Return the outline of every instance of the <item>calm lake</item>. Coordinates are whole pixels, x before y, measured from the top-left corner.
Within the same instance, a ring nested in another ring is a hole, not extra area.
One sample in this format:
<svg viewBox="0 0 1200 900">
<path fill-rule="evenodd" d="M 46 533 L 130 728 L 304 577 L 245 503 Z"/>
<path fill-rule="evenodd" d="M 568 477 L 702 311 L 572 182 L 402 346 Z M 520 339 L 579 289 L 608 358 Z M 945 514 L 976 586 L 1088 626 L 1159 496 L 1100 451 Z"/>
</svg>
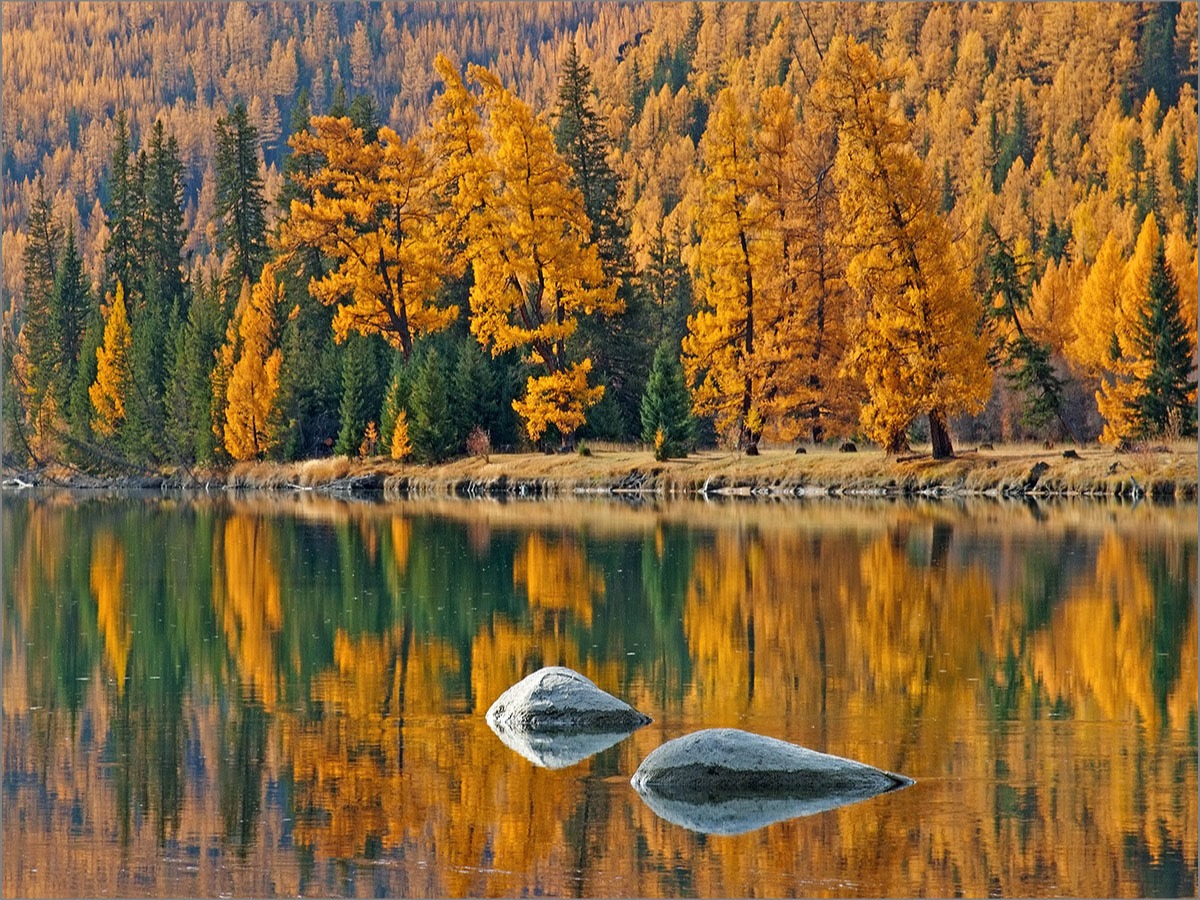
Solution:
<svg viewBox="0 0 1200 900">
<path fill-rule="evenodd" d="M 1183 896 L 1197 893 L 1197 507 L 1146 504 L 812 500 L 620 504 L 605 500 L 364 503 L 309 496 L 182 498 L 25 493 L 3 495 L 3 892 L 5 896 L 469 896 Z M 628 784 L 641 759 L 667 739 L 712 726 L 738 727 L 909 775 L 913 787 L 731 836 L 697 833 L 659 817 Z M 625 740 L 565 769 L 540 768 L 502 743 L 483 720 L 487 707 L 509 685 L 546 664 L 569 665 L 655 719 Z"/>
</svg>

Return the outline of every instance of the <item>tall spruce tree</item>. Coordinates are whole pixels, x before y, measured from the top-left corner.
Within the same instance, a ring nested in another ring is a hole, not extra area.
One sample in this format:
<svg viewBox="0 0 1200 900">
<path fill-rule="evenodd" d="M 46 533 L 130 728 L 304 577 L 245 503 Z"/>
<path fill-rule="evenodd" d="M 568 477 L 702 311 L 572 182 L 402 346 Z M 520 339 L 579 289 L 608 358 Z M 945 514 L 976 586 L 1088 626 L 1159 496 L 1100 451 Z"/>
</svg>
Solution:
<svg viewBox="0 0 1200 900">
<path fill-rule="evenodd" d="M 581 61 L 574 40 L 569 41 L 554 114 L 555 147 L 571 167 L 571 182 L 582 194 L 585 213 L 591 224 L 591 241 L 596 245 L 605 277 L 617 285 L 617 296 L 624 306 L 624 312 L 607 320 L 582 318 L 574 340 L 580 355 L 592 359 L 598 378 L 608 387 L 607 403 L 616 404 L 617 423 L 606 437 L 628 437 L 635 434 L 639 403 L 652 350 L 649 317 L 644 295 L 635 290 L 628 249 L 629 225 L 621 203 L 620 179 L 607 160 L 612 149 L 608 131 L 596 108 L 596 91 L 590 69 Z"/>
<path fill-rule="evenodd" d="M 139 239 L 141 212 L 141 195 L 137 189 L 135 166 L 126 113 L 121 109 L 115 118 L 110 177 L 108 183 L 108 202 L 105 211 L 108 220 L 109 236 L 105 249 L 105 275 L 103 289 L 105 295 L 114 294 L 117 282 L 121 283 L 127 304 L 136 295 L 140 295 L 140 276 L 142 269 L 139 260 Z"/>
<path fill-rule="evenodd" d="M 207 284 L 201 276 L 192 283 L 187 320 L 176 334 L 173 360 L 166 393 L 167 422 L 166 429 L 170 456 L 175 462 L 209 464 L 215 460 L 215 437 L 212 425 L 212 396 L 211 377 L 215 362 L 215 354 L 221 344 L 227 323 L 225 312 L 220 301 L 220 292 L 215 279 Z"/>
<path fill-rule="evenodd" d="M 339 406 L 341 395 L 342 354 L 333 341 L 332 321 L 337 307 L 325 305 L 311 295 L 309 283 L 325 275 L 325 261 L 319 248 L 303 243 L 292 251 L 289 264 L 280 273 L 289 309 L 294 310 L 284 327 L 282 340 L 283 350 L 279 403 L 283 425 L 280 451 L 286 459 L 295 459 L 328 451 L 333 445 L 340 429 Z M 315 198 L 310 179 L 326 164 L 325 156 L 316 151 L 293 148 L 283 160 L 284 183 L 276 200 L 284 222 L 294 201 L 311 206 Z M 310 130 L 311 110 L 307 89 L 302 88 L 292 109 L 289 127 L 292 137 Z"/>
<path fill-rule="evenodd" d="M 662 460 L 686 455 L 694 443 L 696 430 L 691 411 L 691 398 L 688 391 L 677 344 L 663 342 L 656 352 L 641 405 L 642 441 L 654 446 L 656 459 Z"/>
<path fill-rule="evenodd" d="M 27 353 L 25 370 L 27 382 L 18 393 L 22 400 L 18 405 L 31 415 L 35 416 L 57 376 L 61 340 L 57 332 L 58 324 L 53 310 L 55 281 L 63 230 L 53 213 L 51 198 L 47 194 L 44 177 L 39 177 L 26 224 L 27 241 L 23 253 L 24 273 L 24 308 L 20 333 Z"/>
<path fill-rule="evenodd" d="M 335 453 L 341 455 L 353 455 L 357 453 L 368 423 L 377 419 L 381 405 L 377 400 L 378 389 L 377 385 L 378 375 L 374 350 L 372 344 L 373 339 L 352 333 L 346 340 L 343 356 L 341 401 L 339 408 L 340 427 L 334 449 Z"/>
<path fill-rule="evenodd" d="M 1148 362 L 1149 366 L 1134 404 L 1140 434 L 1144 437 L 1158 436 L 1173 430 L 1184 437 L 1196 434 L 1196 382 L 1191 376 L 1195 369 L 1190 350 L 1187 327 L 1180 314 L 1178 284 L 1166 260 L 1163 241 L 1159 241 L 1150 273 L 1147 304 L 1139 313 L 1134 342 L 1139 356 Z"/>
<path fill-rule="evenodd" d="M 159 118 L 152 128 L 145 163 L 143 232 L 141 236 L 142 262 L 148 278 L 152 274 L 157 280 L 157 301 L 167 314 L 168 321 L 172 323 L 186 315 L 183 262 L 183 249 L 186 238 L 184 218 L 184 169 L 177 140 L 174 135 L 166 135 L 163 123 Z"/>
<path fill-rule="evenodd" d="M 491 434 L 498 427 L 499 407 L 496 377 L 482 348 L 476 340 L 464 340 L 459 343 L 453 371 L 450 377 L 452 394 L 454 402 L 450 411 L 454 426 L 455 444 L 462 446 L 473 428 L 478 427 Z"/>
<path fill-rule="evenodd" d="M 409 400 L 409 434 L 415 457 L 420 461 L 430 463 L 445 460 L 458 451 L 458 444 L 455 425 L 450 406 L 450 382 L 444 358 L 435 347 L 431 347 L 424 355 L 413 383 Z"/>
<path fill-rule="evenodd" d="M 220 222 L 218 236 L 219 244 L 231 252 L 231 261 L 226 276 L 226 284 L 231 293 L 237 293 L 243 280 L 255 283 L 267 256 L 264 188 L 258 157 L 258 131 L 249 121 L 244 104 L 239 102 L 216 124 L 216 213 Z"/>
<path fill-rule="evenodd" d="M 56 387 L 61 407 L 66 413 L 69 408 L 69 400 L 79 366 L 82 343 L 92 309 L 91 293 L 83 268 L 83 262 L 78 249 L 73 223 L 68 226 L 66 239 L 56 272 L 52 306 L 53 333 L 58 341 L 59 357 Z"/>
</svg>

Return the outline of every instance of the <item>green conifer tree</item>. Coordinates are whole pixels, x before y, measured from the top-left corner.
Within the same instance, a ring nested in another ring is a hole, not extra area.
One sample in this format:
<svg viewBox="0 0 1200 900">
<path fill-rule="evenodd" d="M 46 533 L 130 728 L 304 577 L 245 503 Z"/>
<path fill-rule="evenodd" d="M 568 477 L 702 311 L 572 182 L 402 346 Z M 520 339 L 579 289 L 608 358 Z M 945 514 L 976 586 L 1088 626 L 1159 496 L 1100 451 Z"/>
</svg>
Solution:
<svg viewBox="0 0 1200 900">
<path fill-rule="evenodd" d="M 231 263 L 226 276 L 226 284 L 231 293 L 237 293 L 243 280 L 255 283 L 267 258 L 265 206 L 262 177 L 257 153 L 259 142 L 257 130 L 248 120 L 245 106 L 239 102 L 230 111 L 228 116 L 219 118 L 216 127 L 216 212 L 220 222 L 218 237 L 220 245 L 231 252 Z"/>
<path fill-rule="evenodd" d="M 409 435 L 416 460 L 429 463 L 443 461 L 459 451 L 454 420 L 451 414 L 449 394 L 450 382 L 442 354 L 433 346 L 423 356 L 412 386 L 409 405 Z"/>
<path fill-rule="evenodd" d="M 183 249 L 186 238 L 184 218 L 184 169 L 177 140 L 174 135 L 166 135 L 163 123 L 159 118 L 152 128 L 145 162 L 144 181 L 144 212 L 141 237 L 142 265 L 147 276 L 157 278 L 156 299 L 166 313 L 166 320 L 172 325 L 185 315 L 185 283 L 183 269 Z"/>
<path fill-rule="evenodd" d="M 340 429 L 333 451 L 339 455 L 355 455 L 360 447 L 367 424 L 376 419 L 381 405 L 375 399 L 378 378 L 375 355 L 371 340 L 361 335 L 351 334 L 347 339 L 343 355 L 341 402 L 339 408 Z"/>
<path fill-rule="evenodd" d="M 578 356 L 591 359 L 598 378 L 607 388 L 600 406 L 610 407 L 608 417 L 600 407 L 591 413 L 586 431 L 597 435 L 605 417 L 611 422 L 603 437 L 622 438 L 636 433 L 637 411 L 652 351 L 651 328 L 645 296 L 635 290 L 628 248 L 629 225 L 621 203 L 620 179 L 608 162 L 612 142 L 596 108 L 596 91 L 590 70 L 580 59 L 573 39 L 568 44 L 554 117 L 555 146 L 571 168 L 571 184 L 579 189 L 605 276 L 617 285 L 617 295 L 625 307 L 621 315 L 607 318 L 583 317 L 573 340 Z"/>
<path fill-rule="evenodd" d="M 109 200 L 105 208 L 110 234 L 105 249 L 105 275 L 102 293 L 106 295 L 114 293 L 117 282 L 122 285 L 128 305 L 141 293 L 140 275 L 143 270 L 139 260 L 139 238 L 141 214 L 141 195 L 137 188 L 134 169 L 136 162 L 131 166 L 132 149 L 126 113 L 122 109 L 115 117 L 113 147 L 111 157 L 111 173 L 107 188 Z"/>
<path fill-rule="evenodd" d="M 1188 337 L 1188 327 L 1181 319 L 1177 282 L 1166 260 L 1163 241 L 1159 241 L 1150 275 L 1147 305 L 1140 313 L 1134 339 L 1139 357 L 1150 363 L 1134 405 L 1141 435 L 1145 437 L 1158 436 L 1173 429 L 1183 436 L 1191 436 L 1196 434 L 1196 382 L 1191 376 L 1195 370 Z"/>
<path fill-rule="evenodd" d="M 28 352 L 27 364 L 28 381 L 19 392 L 18 408 L 35 417 L 48 392 L 58 377 L 61 343 L 54 308 L 54 290 L 63 230 L 53 213 L 51 199 L 46 191 L 44 178 L 39 177 L 26 224 L 27 241 L 24 250 L 24 308 L 20 331 Z"/>
<path fill-rule="evenodd" d="M 656 458 L 661 460 L 686 455 L 694 443 L 696 430 L 691 411 L 691 399 L 676 346 L 664 343 L 656 351 L 641 406 L 642 441 L 654 446 Z"/>
<path fill-rule="evenodd" d="M 66 240 L 55 276 L 52 310 L 52 332 L 58 341 L 59 357 L 56 390 L 61 409 L 69 413 L 70 397 L 79 366 L 82 341 L 90 316 L 93 312 L 91 294 L 83 268 L 83 262 L 79 253 L 73 223 L 68 226 Z"/>
<path fill-rule="evenodd" d="M 179 463 L 211 464 L 215 458 L 215 441 L 212 426 L 212 398 L 211 377 L 215 362 L 215 354 L 222 342 L 227 323 L 216 282 L 204 283 L 203 279 L 197 279 L 193 286 L 186 323 L 176 332 L 173 357 L 166 393 L 166 434 L 170 458 Z"/>
<path fill-rule="evenodd" d="M 453 420 L 456 445 L 462 445 L 473 428 L 478 427 L 489 433 L 497 428 L 499 408 L 496 377 L 480 344 L 473 340 L 464 340 L 459 343 L 451 380 L 451 388 L 454 401 L 451 411 Z"/>
</svg>

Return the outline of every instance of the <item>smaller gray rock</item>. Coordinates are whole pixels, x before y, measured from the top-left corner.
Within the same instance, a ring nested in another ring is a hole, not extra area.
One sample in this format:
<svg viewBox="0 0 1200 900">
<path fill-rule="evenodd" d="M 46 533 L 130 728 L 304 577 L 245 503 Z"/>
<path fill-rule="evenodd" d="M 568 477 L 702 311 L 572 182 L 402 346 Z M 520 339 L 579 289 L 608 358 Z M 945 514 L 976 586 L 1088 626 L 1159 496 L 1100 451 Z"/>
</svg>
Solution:
<svg viewBox="0 0 1200 900">
<path fill-rule="evenodd" d="M 643 760 L 631 782 L 646 803 L 661 817 L 695 831 L 720 834 L 738 834 L 784 819 L 813 814 L 910 785 L 911 779 L 864 764 L 739 729 L 706 729 L 663 744 Z"/>
<path fill-rule="evenodd" d="M 491 705 L 485 716 L 494 731 L 560 732 L 630 732 L 649 723 L 651 719 L 624 702 L 602 690 L 580 673 L 565 667 L 545 667 L 533 673 L 508 689 Z"/>
</svg>

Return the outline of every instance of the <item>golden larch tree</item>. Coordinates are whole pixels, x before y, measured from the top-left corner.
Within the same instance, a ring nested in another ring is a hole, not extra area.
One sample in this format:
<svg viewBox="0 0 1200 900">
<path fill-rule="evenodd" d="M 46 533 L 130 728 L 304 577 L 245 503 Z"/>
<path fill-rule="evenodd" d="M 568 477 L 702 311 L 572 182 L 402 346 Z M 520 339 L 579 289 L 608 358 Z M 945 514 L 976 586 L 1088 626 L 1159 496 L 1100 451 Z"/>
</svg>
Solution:
<svg viewBox="0 0 1200 900">
<path fill-rule="evenodd" d="M 1101 442 L 1116 443 L 1134 436 L 1138 429 L 1136 405 L 1145 388 L 1143 383 L 1152 363 L 1139 354 L 1137 338 L 1140 321 L 1148 302 L 1151 271 L 1162 240 L 1155 216 L 1150 213 L 1142 224 L 1132 256 L 1126 261 L 1115 234 L 1111 234 L 1105 239 L 1084 285 L 1072 319 L 1076 334 L 1069 350 L 1072 360 L 1099 381 L 1096 393 L 1097 408 L 1105 421 Z"/>
<path fill-rule="evenodd" d="M 729 86 L 718 94 L 712 116 L 701 142 L 705 171 L 703 193 L 697 213 L 699 244 L 698 310 L 688 320 L 688 333 L 683 342 L 683 363 L 698 415 L 715 415 L 718 430 L 736 436 L 736 446 L 754 455 L 764 426 L 761 404 L 765 371 L 759 355 L 762 331 L 778 322 L 782 263 L 781 236 L 762 191 L 751 139 L 751 115 L 744 87 Z"/>
<path fill-rule="evenodd" d="M 439 222 L 432 161 L 417 139 L 402 140 L 390 127 L 380 127 L 376 140 L 368 142 L 348 118 L 315 117 L 309 131 L 299 132 L 289 140 L 295 152 L 325 160 L 314 173 L 295 172 L 294 179 L 312 198 L 311 202 L 295 199 L 279 233 L 285 251 L 310 246 L 338 261 L 332 270 L 310 281 L 310 293 L 326 305 L 338 305 L 333 324 L 336 340 L 343 341 L 351 329 L 365 335 L 379 334 L 409 358 L 415 336 L 441 331 L 457 318 L 458 307 L 437 303 L 439 288 L 452 270 L 453 261 Z"/>
<path fill-rule="evenodd" d="M 237 356 L 229 375 L 223 434 L 225 449 L 234 460 L 260 459 L 278 443 L 276 403 L 278 399 L 282 352 L 279 346 L 279 309 L 284 300 L 283 286 L 276 280 L 275 265 L 268 263 L 264 268 L 237 323 Z"/>
<path fill-rule="evenodd" d="M 1119 239 L 1111 232 L 1104 240 L 1083 284 L 1070 318 L 1072 335 L 1065 348 L 1068 358 L 1090 375 L 1098 377 L 1109 368 L 1119 352 L 1119 346 L 1116 342 L 1116 322 L 1120 301 L 1120 294 L 1125 265 Z"/>
<path fill-rule="evenodd" d="M 863 377 L 867 396 L 859 420 L 869 436 L 893 454 L 906 448 L 909 424 L 920 414 L 927 415 L 933 456 L 941 459 L 954 453 L 947 422 L 950 415 L 981 410 L 991 390 L 985 342 L 979 333 L 980 303 L 972 290 L 967 267 L 938 208 L 931 180 L 911 143 L 911 126 L 892 107 L 888 83 L 898 75 L 894 66 L 881 64 L 872 51 L 850 36 L 831 41 L 814 93 L 814 103 L 834 115 L 838 124 L 838 147 L 834 171 L 843 221 L 842 236 L 849 256 L 846 277 L 857 297 L 857 321 L 847 360 L 849 371 Z"/>
<path fill-rule="evenodd" d="M 475 102 L 445 60 L 438 64 L 448 87 L 439 107 L 446 120 L 441 127 L 441 165 L 451 167 L 441 175 L 442 189 L 451 195 L 452 222 L 462 222 L 464 248 L 475 275 L 470 295 L 472 334 L 495 355 L 517 348 L 525 350 L 529 361 L 546 369 L 546 375 L 529 377 L 525 397 L 513 402 L 531 440 L 538 440 L 550 424 L 569 436 L 583 421 L 584 411 L 602 396 L 603 386 L 588 386 L 589 360 L 569 360 L 566 341 L 577 328 L 579 315 L 619 313 L 623 307 L 612 284 L 606 282 L 595 245 L 589 243 L 590 228 L 579 191 L 570 186 L 570 169 L 556 150 L 551 129 L 489 71 L 473 65 L 468 73 L 482 88 L 488 123 L 490 161 L 477 158 L 486 151 L 475 125 Z"/>
<path fill-rule="evenodd" d="M 105 317 L 103 344 L 97 350 L 97 375 L 88 392 L 93 412 L 92 425 L 97 433 L 106 437 L 115 435 L 126 418 L 125 399 L 131 387 L 131 372 L 130 353 L 132 342 L 122 284 L 117 282 L 115 295 Z"/>
<path fill-rule="evenodd" d="M 766 274 L 764 293 L 775 301 L 764 308 L 759 352 L 767 374 L 760 401 L 769 433 L 791 441 L 806 432 L 818 443 L 827 433 L 844 434 L 851 430 L 860 404 L 854 380 L 840 371 L 846 345 L 845 322 L 850 297 L 841 249 L 833 237 L 837 232 L 840 213 L 832 172 L 837 136 L 829 117 L 810 107 L 802 123 L 797 116 L 795 96 L 783 87 L 770 87 L 762 92 L 756 117 L 755 150 L 769 221 L 778 232 L 779 266 Z"/>
</svg>

